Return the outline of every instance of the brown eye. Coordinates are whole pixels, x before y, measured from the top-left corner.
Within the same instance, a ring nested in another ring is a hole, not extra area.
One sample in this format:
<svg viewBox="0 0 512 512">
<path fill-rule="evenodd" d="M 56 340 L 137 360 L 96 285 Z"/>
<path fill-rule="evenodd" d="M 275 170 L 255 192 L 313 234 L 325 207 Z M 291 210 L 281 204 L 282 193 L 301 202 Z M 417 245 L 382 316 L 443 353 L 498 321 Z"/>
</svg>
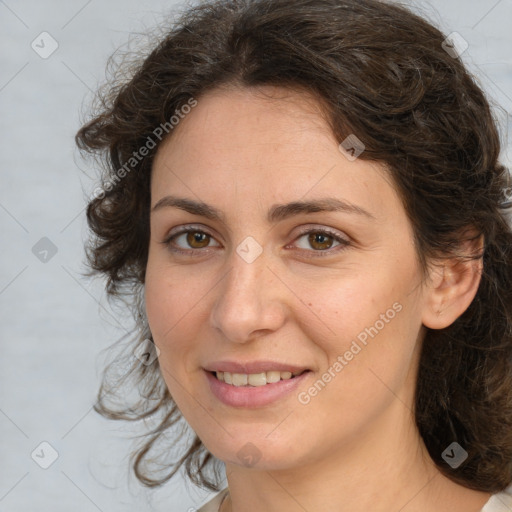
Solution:
<svg viewBox="0 0 512 512">
<path fill-rule="evenodd" d="M 315 257 L 329 256 L 332 255 L 337 254 L 349 247 L 351 244 L 350 240 L 335 232 L 324 228 L 320 229 L 316 228 L 303 231 L 301 236 L 296 239 L 295 246 L 302 250 L 305 253 Z"/>
<path fill-rule="evenodd" d="M 320 250 L 329 249 L 333 244 L 333 237 L 325 233 L 319 232 L 313 233 L 308 234 L 308 240 L 312 248 L 316 250 Z"/>
<path fill-rule="evenodd" d="M 170 236 L 161 242 L 173 252 L 191 255 L 195 253 L 199 255 L 204 253 L 200 249 L 208 249 L 211 247 L 220 247 L 212 235 L 200 229 L 188 228 L 190 229 L 184 229 Z M 215 245 L 211 245 L 213 241 Z"/>
<path fill-rule="evenodd" d="M 198 231 L 189 231 L 186 238 L 188 245 L 192 248 L 203 248 L 209 246 L 210 236 L 204 232 Z"/>
</svg>

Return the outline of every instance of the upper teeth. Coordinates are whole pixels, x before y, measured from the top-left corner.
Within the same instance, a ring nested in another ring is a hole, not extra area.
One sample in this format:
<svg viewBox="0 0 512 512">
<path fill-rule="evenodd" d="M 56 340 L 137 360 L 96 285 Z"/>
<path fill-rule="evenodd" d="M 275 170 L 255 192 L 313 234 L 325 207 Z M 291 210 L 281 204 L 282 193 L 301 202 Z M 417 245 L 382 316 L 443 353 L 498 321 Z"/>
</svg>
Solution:
<svg viewBox="0 0 512 512">
<path fill-rule="evenodd" d="M 216 371 L 216 377 L 221 381 L 236 386 L 262 386 L 267 384 L 289 379 L 301 373 L 301 372 L 292 373 L 288 371 L 270 371 L 254 374 L 244 374 Z"/>
</svg>

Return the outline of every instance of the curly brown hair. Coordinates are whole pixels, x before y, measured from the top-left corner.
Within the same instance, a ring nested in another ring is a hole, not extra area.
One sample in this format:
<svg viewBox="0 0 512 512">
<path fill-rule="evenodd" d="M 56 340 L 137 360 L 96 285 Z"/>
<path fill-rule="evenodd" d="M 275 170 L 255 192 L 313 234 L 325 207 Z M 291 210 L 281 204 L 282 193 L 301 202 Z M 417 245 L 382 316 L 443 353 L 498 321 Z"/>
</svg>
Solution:
<svg viewBox="0 0 512 512">
<path fill-rule="evenodd" d="M 500 141 L 496 120 L 484 94 L 459 57 L 446 51 L 445 34 L 403 6 L 375 0 L 209 0 L 184 11 L 149 54 L 141 57 L 127 80 L 116 73 L 97 94 L 97 108 L 75 136 L 79 148 L 100 158 L 102 165 L 102 187 L 88 203 L 86 219 L 93 233 L 86 247 L 88 275 L 104 274 L 108 298 L 130 307 L 135 323 L 127 349 L 106 368 L 95 409 L 106 418 L 128 420 L 157 418 L 157 425 L 131 460 L 136 477 L 148 487 L 164 484 L 183 466 L 194 484 L 218 491 L 218 460 L 208 452 L 197 435 L 176 461 L 164 461 L 165 473 L 160 477 L 146 465 L 155 446 L 184 420 L 163 380 L 158 363 L 145 365 L 132 355 L 133 347 L 152 336 L 145 317 L 144 287 L 149 241 L 150 180 L 152 163 L 162 140 L 172 136 L 172 119 L 208 91 L 224 85 L 250 86 L 271 85 L 310 91 L 324 107 L 331 130 L 340 142 L 354 133 L 367 147 L 359 158 L 387 164 L 414 230 L 417 254 L 425 272 L 431 259 L 456 255 L 470 227 L 473 235 L 484 236 L 483 269 L 477 295 L 463 315 L 444 330 L 427 329 L 422 349 L 415 399 L 415 420 L 429 453 L 441 472 L 455 482 L 475 490 L 498 493 L 512 483 L 512 232 L 506 216 L 509 173 L 499 161 Z M 455 440 L 469 452 L 465 463 L 453 470 L 440 455 Z M 128 383 L 140 392 L 132 401 L 128 397 Z M 184 429 L 169 442 L 173 448 Z M 165 125 L 165 137 L 158 136 Z M 126 71 L 126 62 L 117 70 Z"/>
</svg>

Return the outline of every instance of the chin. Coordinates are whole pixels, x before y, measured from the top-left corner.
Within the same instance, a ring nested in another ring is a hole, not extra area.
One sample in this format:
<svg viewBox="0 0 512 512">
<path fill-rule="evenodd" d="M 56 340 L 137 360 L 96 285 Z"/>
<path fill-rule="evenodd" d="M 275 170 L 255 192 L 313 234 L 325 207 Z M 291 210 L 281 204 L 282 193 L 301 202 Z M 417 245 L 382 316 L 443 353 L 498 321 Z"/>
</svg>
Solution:
<svg viewBox="0 0 512 512">
<path fill-rule="evenodd" d="M 265 470 L 278 470 L 287 469 L 298 464 L 298 455 L 296 450 L 292 449 L 289 442 L 284 444 L 280 441 L 279 444 L 273 443 L 265 436 L 259 437 L 244 436 L 244 438 L 233 438 L 226 436 L 225 440 L 220 444 L 218 438 L 211 446 L 204 444 L 210 452 L 218 459 L 226 463 L 250 469 Z"/>
</svg>

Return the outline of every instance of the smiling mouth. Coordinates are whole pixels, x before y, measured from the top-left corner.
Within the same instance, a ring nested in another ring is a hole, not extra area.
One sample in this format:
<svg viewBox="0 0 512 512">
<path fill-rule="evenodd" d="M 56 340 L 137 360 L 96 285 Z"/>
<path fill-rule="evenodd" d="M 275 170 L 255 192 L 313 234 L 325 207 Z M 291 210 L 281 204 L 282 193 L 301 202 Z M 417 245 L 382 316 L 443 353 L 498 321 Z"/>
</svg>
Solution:
<svg viewBox="0 0 512 512">
<path fill-rule="evenodd" d="M 210 371 L 210 373 L 220 381 L 236 387 L 259 387 L 274 384 L 283 380 L 290 380 L 311 370 L 302 370 L 294 373 L 287 371 L 270 371 L 253 374 L 245 374 L 215 371 Z"/>
</svg>

